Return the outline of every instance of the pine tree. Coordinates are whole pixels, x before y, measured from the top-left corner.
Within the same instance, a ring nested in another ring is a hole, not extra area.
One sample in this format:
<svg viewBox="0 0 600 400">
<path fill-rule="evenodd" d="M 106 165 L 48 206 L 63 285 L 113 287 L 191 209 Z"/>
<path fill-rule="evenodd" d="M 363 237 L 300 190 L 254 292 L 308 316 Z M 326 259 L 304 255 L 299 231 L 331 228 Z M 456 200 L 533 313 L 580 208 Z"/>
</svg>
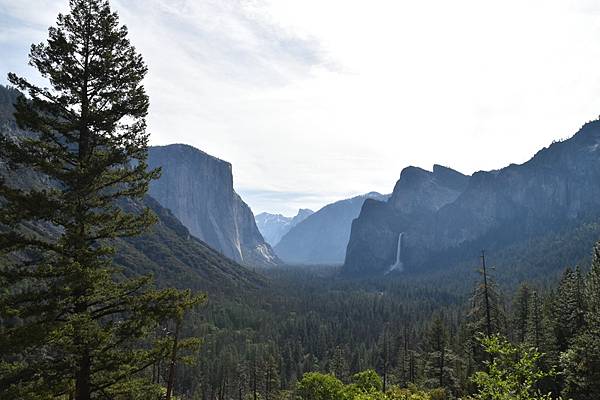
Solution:
<svg viewBox="0 0 600 400">
<path fill-rule="evenodd" d="M 585 316 L 585 323 L 588 328 L 600 329 L 600 241 L 595 246 L 593 259 L 590 271 L 587 276 L 585 284 L 585 305 L 586 309 Z"/>
<path fill-rule="evenodd" d="M 567 268 L 562 277 L 555 297 L 552 306 L 552 317 L 556 342 L 559 351 L 564 351 L 568 348 L 570 341 L 582 330 L 584 323 L 583 288 L 581 275 L 578 268 L 575 272 L 571 268 Z"/>
<path fill-rule="evenodd" d="M 482 263 L 482 267 L 479 271 L 481 278 L 474 291 L 471 308 L 468 315 L 468 328 L 470 332 L 468 347 L 475 369 L 479 369 L 483 368 L 485 360 L 489 358 L 489 355 L 485 353 L 480 343 L 479 339 L 481 335 L 488 336 L 504 332 L 505 324 L 505 314 L 501 295 L 494 281 L 490 275 L 488 267 L 486 265 L 485 253 L 483 251 L 481 257 Z"/>
<path fill-rule="evenodd" d="M 274 393 L 279 390 L 280 383 L 279 374 L 279 364 L 276 358 L 274 354 L 269 354 L 264 358 L 262 368 L 264 376 L 264 396 L 265 400 L 272 400 L 274 397 Z"/>
<path fill-rule="evenodd" d="M 471 326 L 474 331 L 489 336 L 503 331 L 505 326 L 505 315 L 501 296 L 497 287 L 489 272 L 489 268 L 486 266 L 485 255 L 482 251 L 482 267 L 479 272 L 481 276 L 481 281 L 476 287 L 472 300 L 472 307 L 469 316 Z"/>
<path fill-rule="evenodd" d="M 392 345 L 390 336 L 387 328 L 384 328 L 383 332 L 380 337 L 378 343 L 378 360 L 377 364 L 379 365 L 382 377 L 383 391 L 387 389 L 389 381 L 389 376 L 391 368 L 392 354 Z"/>
<path fill-rule="evenodd" d="M 398 347 L 396 367 L 395 372 L 397 379 L 397 384 L 402 387 L 406 387 L 412 381 L 410 365 L 411 353 L 410 345 L 411 347 L 409 330 L 407 325 L 405 325 L 401 336 L 398 336 Z"/>
<path fill-rule="evenodd" d="M 564 385 L 563 395 L 568 398 L 590 400 L 600 398 L 600 342 L 597 338 L 600 338 L 600 242 L 594 247 L 594 255 L 591 268 L 586 278 L 585 287 L 585 304 L 586 308 L 584 329 L 573 341 L 572 345 L 561 355 L 561 360 L 564 370 Z"/>
<path fill-rule="evenodd" d="M 347 383 L 350 375 L 349 368 L 347 360 L 346 353 L 342 347 L 338 346 L 334 350 L 329 363 L 329 372 L 341 381 Z"/>
<path fill-rule="evenodd" d="M 158 177 L 158 171 L 148 171 L 146 162 L 148 137 L 145 122 L 149 101 L 141 82 L 148 68 L 127 39 L 127 30 L 105 0 L 70 0 L 70 14 L 58 16 L 56 27 L 50 27 L 48 42 L 31 46 L 30 62 L 50 84 L 51 88 L 41 88 L 14 74 L 9 74 L 9 82 L 29 95 L 18 99 L 15 116 L 19 128 L 32 133 L 19 139 L 0 135 L 0 158 L 6 160 L 10 169 L 0 182 L 0 288 L 0 315 L 4 320 L 0 330 L 0 376 L 1 398 L 20 399 L 68 396 L 77 400 L 105 397 L 153 398 L 158 390 L 140 373 L 173 351 L 171 339 L 151 343 L 146 339 L 160 321 L 170 318 L 180 318 L 185 310 L 203 299 L 186 292 L 153 289 L 150 277 L 126 278 L 113 263 L 114 239 L 140 234 L 156 220 L 151 212 L 140 204 L 151 179 Z M 26 188 L 19 186 L 18 177 L 22 171 L 34 171 L 46 185 Z"/>
<path fill-rule="evenodd" d="M 545 337 L 545 330 L 542 306 L 542 303 L 537 292 L 535 290 L 531 295 L 529 310 L 529 317 L 527 327 L 526 343 L 531 346 L 538 349 L 542 349 Z"/>
<path fill-rule="evenodd" d="M 523 343 L 526 338 L 528 327 L 529 311 L 529 307 L 531 294 L 531 290 L 527 284 L 522 284 L 519 288 L 513 302 L 513 316 L 514 336 L 517 343 Z"/>
<path fill-rule="evenodd" d="M 439 315 L 434 317 L 424 336 L 423 345 L 426 360 L 425 371 L 429 386 L 434 387 L 447 388 L 450 392 L 457 393 L 459 386 L 453 366 L 456 362 L 457 358 L 451 348 L 449 334 L 443 319 Z"/>
</svg>

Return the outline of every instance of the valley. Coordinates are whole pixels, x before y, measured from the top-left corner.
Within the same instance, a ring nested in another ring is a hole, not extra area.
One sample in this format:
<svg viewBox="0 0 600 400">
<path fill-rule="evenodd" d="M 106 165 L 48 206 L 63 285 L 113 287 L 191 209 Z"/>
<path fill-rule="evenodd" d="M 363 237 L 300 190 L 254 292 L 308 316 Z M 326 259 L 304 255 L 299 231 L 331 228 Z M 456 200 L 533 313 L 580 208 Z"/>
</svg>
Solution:
<svg viewBox="0 0 600 400">
<path fill-rule="evenodd" d="M 514 93 L 502 98 L 502 74 L 529 81 L 542 72 L 526 67 L 544 52 L 526 42 L 524 54 L 509 53 L 520 61 L 495 76 L 490 72 L 503 56 L 485 59 L 486 48 L 501 49 L 508 31 L 493 32 L 495 46 L 477 46 L 470 14 L 456 13 L 454 4 L 439 17 L 426 9 L 425 36 L 395 30 L 410 25 L 408 19 L 378 26 L 383 14 L 371 21 L 362 13 L 391 6 L 363 7 L 342 36 L 322 42 L 296 26 L 299 9 L 310 8 L 311 29 L 331 18 L 342 24 L 345 13 L 308 3 L 286 14 L 269 2 L 122 2 L 103 0 L 70 0 L 44 35 L 45 42 L 31 45 L 28 65 L 36 74 L 6 71 L 7 85 L 0 81 L 0 400 L 600 400 L 600 118 L 585 122 L 576 131 L 541 134 L 532 130 L 568 125 L 544 108 L 546 125 Z M 0 3 L 0 21 L 12 27 L 0 35 L 2 68 L 20 58 L 13 44 L 36 35 L 51 11 L 52 2 L 14 3 Z M 520 155 L 521 162 L 497 167 L 479 154 L 461 165 L 483 162 L 489 168 L 462 173 L 452 167 L 476 147 L 491 143 L 499 153 Z M 560 58 L 595 71 L 593 64 L 559 54 L 560 44 L 545 38 L 552 55 L 548 68 Z M 509 149 L 495 137 L 508 126 L 505 138 L 518 135 L 527 146 Z M 377 40 L 347 39 L 346 35 L 365 28 L 377 31 Z M 567 139 L 553 141 L 524 159 L 521 151 L 559 134 Z M 540 101 L 559 92 L 531 89 L 524 98 Z M 577 104 L 592 78 L 584 83 L 572 80 L 555 86 L 577 86 Z M 550 31 L 587 24 L 563 23 L 564 9 Z M 148 65 L 132 42 L 154 55 Z M 355 71 L 333 56 L 350 55 Z M 119 17 L 143 23 L 130 30 Z M 560 109 L 572 120 L 587 114 Z M 461 16 L 465 35 L 451 36 L 461 24 Z M 468 42 L 461 54 L 448 50 Z M 385 176 L 397 180 L 381 190 Z M 532 12 L 508 7 L 510 15 Z M 464 61 L 476 53 L 482 64 Z M 387 64 L 394 52 L 403 62 Z M 587 5 L 576 13 L 595 15 Z M 491 10 L 472 6 L 477 16 Z M 393 46 L 382 46 L 388 36 L 394 37 Z M 507 88 L 520 84 L 505 77 Z M 486 31 L 484 22 L 474 32 Z"/>
</svg>

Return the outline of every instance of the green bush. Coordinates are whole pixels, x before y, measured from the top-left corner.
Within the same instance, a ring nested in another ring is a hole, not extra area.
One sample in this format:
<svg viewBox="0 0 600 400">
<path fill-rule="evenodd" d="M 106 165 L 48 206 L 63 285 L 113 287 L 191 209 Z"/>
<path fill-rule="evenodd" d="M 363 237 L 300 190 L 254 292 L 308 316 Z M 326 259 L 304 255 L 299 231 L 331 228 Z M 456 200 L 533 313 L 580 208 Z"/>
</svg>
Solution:
<svg viewBox="0 0 600 400">
<path fill-rule="evenodd" d="M 302 379 L 298 383 L 296 389 L 297 394 L 301 400 L 342 400 L 344 396 L 344 384 L 334 376 L 329 374 L 325 374 L 314 372 L 304 374 Z"/>
<path fill-rule="evenodd" d="M 483 371 L 476 372 L 471 379 L 479 388 L 479 392 L 471 399 L 484 400 L 551 400 L 551 394 L 542 394 L 535 388 L 537 383 L 543 379 L 554 374 L 540 370 L 538 365 L 542 354 L 535 349 L 522 346 L 515 346 L 499 334 L 489 337 L 484 337 L 480 339 L 487 353 L 491 355 L 493 361 L 489 363 L 487 372 Z"/>
</svg>

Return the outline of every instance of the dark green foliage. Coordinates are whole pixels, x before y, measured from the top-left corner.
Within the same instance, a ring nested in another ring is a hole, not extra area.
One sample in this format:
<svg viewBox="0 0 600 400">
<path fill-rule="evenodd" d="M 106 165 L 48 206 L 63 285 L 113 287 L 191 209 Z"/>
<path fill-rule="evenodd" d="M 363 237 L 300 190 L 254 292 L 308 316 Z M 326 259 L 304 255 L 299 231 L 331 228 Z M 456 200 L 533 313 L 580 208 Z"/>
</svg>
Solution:
<svg viewBox="0 0 600 400">
<path fill-rule="evenodd" d="M 478 344 L 479 362 L 473 360 L 472 345 L 486 330 L 485 323 L 473 324 L 472 313 L 468 316 L 466 293 L 449 293 L 452 282 L 427 282 L 405 274 L 399 279 L 349 281 L 336 278 L 336 270 L 324 268 L 284 268 L 268 272 L 271 284 L 255 295 L 248 295 L 243 302 L 224 302 L 210 304 L 203 314 L 201 335 L 207 339 L 198 365 L 207 378 L 190 386 L 191 393 L 203 393 L 209 398 L 225 386 L 225 395 L 236 396 L 238 381 L 232 381 L 241 360 L 247 372 L 246 382 L 241 384 L 244 395 L 252 394 L 252 371 L 256 370 L 258 394 L 264 395 L 265 368 L 260 361 L 252 368 L 253 350 L 259 342 L 264 353 L 272 354 L 274 359 L 279 361 L 279 381 L 282 388 L 289 389 L 306 373 L 312 371 L 335 374 L 339 381 L 350 388 L 353 382 L 345 377 L 372 368 L 383 379 L 387 375 L 387 392 L 392 391 L 398 396 L 416 395 L 419 390 L 401 389 L 414 385 L 431 388 L 426 396 L 433 396 L 433 388 L 439 386 L 441 369 L 444 397 L 468 396 L 478 390 L 469 379 L 476 371 L 484 371 L 491 360 L 484 347 Z M 554 369 L 560 374 L 540 378 L 533 389 L 557 395 L 563 390 L 563 371 L 559 362 L 560 355 L 555 345 L 553 308 L 557 292 L 540 286 L 526 285 L 527 290 L 520 289 L 511 307 L 513 317 L 497 326 L 512 335 L 516 346 L 524 349 L 537 348 L 536 370 L 546 375 Z M 500 292 L 496 289 L 497 302 L 504 304 Z M 229 372 L 223 375 L 209 373 L 221 369 Z M 583 361 L 583 350 L 572 359 Z M 588 287 L 588 276 L 584 276 L 582 285 Z M 581 376 L 581 371 L 575 369 L 572 376 Z M 590 354 L 592 364 L 594 351 L 586 350 Z"/>
<path fill-rule="evenodd" d="M 459 383 L 454 368 L 459 361 L 457 356 L 453 352 L 449 334 L 445 322 L 439 314 L 433 318 L 425 332 L 422 346 L 426 362 L 425 367 L 425 375 L 427 379 L 426 383 L 429 388 L 446 388 L 448 392 L 458 394 L 460 391 Z"/>
<path fill-rule="evenodd" d="M 489 269 L 486 269 L 484 256 L 482 256 L 483 262 L 483 267 L 480 271 L 481 276 L 481 280 L 476 286 L 472 300 L 472 307 L 469 316 L 472 332 L 482 332 L 489 336 L 495 334 L 504 332 L 505 326 L 505 314 L 503 300 L 498 287 L 492 278 L 489 273 Z"/>
<path fill-rule="evenodd" d="M 532 292 L 527 284 L 522 284 L 517 291 L 517 293 L 513 301 L 512 314 L 513 334 L 514 338 L 517 343 L 523 343 L 527 337 L 529 317 L 530 311 L 529 307 L 531 299 Z"/>
<path fill-rule="evenodd" d="M 584 293 L 583 280 L 579 268 L 574 271 L 569 268 L 567 268 L 560 282 L 554 301 L 552 305 L 553 321 L 555 321 L 554 330 L 554 335 L 556 339 L 556 344 L 559 351 L 565 351 L 576 334 L 580 331 L 584 324 Z"/>
<path fill-rule="evenodd" d="M 564 385 L 563 394 L 566 398 L 570 398 L 580 400 L 594 400 L 600 398 L 600 330 L 596 329 L 587 329 L 586 331 L 575 338 L 571 346 L 561 357 L 561 365 L 564 369 Z"/>
<path fill-rule="evenodd" d="M 594 254 L 590 271 L 586 279 L 585 286 L 585 305 L 586 309 L 585 320 L 587 327 L 596 329 L 596 328 L 600 329 L 600 241 L 594 248 Z"/>
<path fill-rule="evenodd" d="M 594 247 L 594 256 L 591 269 L 585 281 L 585 305 L 586 309 L 584 326 L 573 340 L 572 344 L 562 356 L 561 361 L 564 368 L 564 375 L 565 383 L 563 392 L 565 396 L 576 399 L 589 400 L 600 398 L 600 277 L 600 243 Z"/>
<path fill-rule="evenodd" d="M 349 378 L 349 368 L 346 354 L 344 350 L 341 346 L 337 346 L 334 350 L 329 362 L 329 372 L 345 383 L 347 383 Z"/>
<path fill-rule="evenodd" d="M 155 398 L 159 389 L 147 381 L 141 372 L 173 351 L 172 338 L 145 341 L 162 320 L 182 319 L 185 310 L 202 301 L 203 297 L 172 289 L 154 290 L 149 277 L 125 278 L 113 263 L 114 239 L 139 235 L 156 220 L 150 210 L 132 201 L 143 197 L 158 171 L 146 171 L 148 133 L 144 132 L 148 100 L 141 82 L 147 71 L 142 59 L 128 42 L 126 28 L 118 25 L 118 16 L 111 11 L 106 0 L 72 0 L 70 14 L 58 16 L 56 27 L 50 28 L 48 42 L 31 47 L 30 62 L 50 83 L 51 89 L 40 88 L 13 74 L 9 74 L 9 81 L 30 97 L 18 96 L 15 116 L 18 128 L 32 133 L 24 137 L 0 136 L 0 157 L 9 164 L 0 182 L 0 212 L 2 265 L 0 269 L 0 314 L 3 320 L 0 330 L 0 384 L 2 398 L 41 398 L 69 395 L 78 400 L 101 397 Z M 28 187 L 13 184 L 21 170 L 32 171 L 44 178 L 45 185 Z M 181 340 L 180 348 L 194 347 L 194 342 Z M 40 227 L 53 230 L 54 235 L 42 234 Z"/>
</svg>

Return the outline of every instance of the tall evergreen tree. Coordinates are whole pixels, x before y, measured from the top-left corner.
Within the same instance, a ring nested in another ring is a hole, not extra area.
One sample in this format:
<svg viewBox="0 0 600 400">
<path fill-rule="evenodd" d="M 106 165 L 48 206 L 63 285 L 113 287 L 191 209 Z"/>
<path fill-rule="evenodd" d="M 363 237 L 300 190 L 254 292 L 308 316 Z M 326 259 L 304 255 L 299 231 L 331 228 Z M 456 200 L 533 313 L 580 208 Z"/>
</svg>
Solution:
<svg viewBox="0 0 600 400">
<path fill-rule="evenodd" d="M 341 381 L 347 383 L 350 375 L 349 370 L 346 353 L 343 347 L 337 346 L 333 351 L 329 364 L 329 372 Z"/>
<path fill-rule="evenodd" d="M 398 336 L 397 349 L 398 347 L 395 373 L 398 385 L 405 387 L 413 380 L 410 373 L 411 347 L 409 330 L 407 325 L 405 325 L 402 334 Z"/>
<path fill-rule="evenodd" d="M 586 278 L 585 287 L 585 303 L 586 307 L 585 320 L 585 326 L 582 332 L 574 339 L 572 344 L 566 352 L 562 354 L 561 361 L 564 368 L 564 376 L 565 386 L 563 392 L 565 397 L 574 399 L 589 400 L 600 398 L 600 342 L 597 338 L 600 338 L 600 242 L 594 247 L 594 255 L 590 271 Z"/>
<path fill-rule="evenodd" d="M 536 290 L 531 295 L 529 309 L 529 316 L 527 326 L 527 331 L 526 340 L 527 344 L 538 349 L 542 349 L 545 338 L 545 329 L 542 302 Z"/>
<path fill-rule="evenodd" d="M 600 241 L 595 245 L 591 268 L 586 278 L 585 287 L 585 305 L 586 309 L 585 316 L 585 323 L 587 327 L 600 329 Z"/>
<path fill-rule="evenodd" d="M 443 319 L 438 314 L 433 320 L 428 328 L 425 332 L 423 343 L 423 348 L 426 360 L 425 373 L 430 387 L 434 387 L 446 388 L 451 392 L 455 394 L 458 392 L 459 384 L 453 367 L 457 360 L 457 358 L 451 348 L 449 334 Z"/>
<path fill-rule="evenodd" d="M 485 254 L 482 251 L 482 267 L 479 271 L 482 280 L 476 286 L 472 300 L 472 306 L 469 315 L 469 320 L 473 331 L 477 333 L 481 333 L 487 336 L 503 332 L 505 325 L 505 315 L 503 303 L 501 295 L 495 283 L 490 274 L 489 267 L 486 266 Z"/>
<path fill-rule="evenodd" d="M 171 340 L 159 340 L 153 343 L 144 340 L 160 321 L 172 317 L 179 318 L 184 310 L 202 299 L 187 292 L 153 289 L 149 277 L 127 278 L 113 265 L 114 239 L 140 234 L 156 220 L 141 201 L 157 171 L 148 171 L 146 162 L 148 137 L 145 121 L 149 103 L 142 82 L 147 70 L 142 58 L 129 43 L 126 27 L 122 26 L 106 0 L 70 0 L 70 14 L 58 16 L 56 26 L 50 28 L 48 41 L 31 47 L 30 62 L 50 84 L 50 88 L 41 88 L 14 74 L 9 74 L 9 82 L 29 95 L 18 99 L 15 116 L 18 126 L 33 133 L 22 139 L 0 136 L 0 156 L 11 168 L 0 182 L 0 252 L 0 314 L 4 321 L 0 329 L 0 397 L 13 399 L 46 398 L 64 395 L 79 400 L 103 397 L 153 398 L 158 390 L 139 373 L 173 351 Z M 18 174 L 24 170 L 35 171 L 48 185 L 25 188 L 18 184 Z"/>
<path fill-rule="evenodd" d="M 469 343 L 467 344 L 475 369 L 483 369 L 484 363 L 489 357 L 485 352 L 479 341 L 480 335 L 488 336 L 504 332 L 505 326 L 505 314 L 502 297 L 495 283 L 490 274 L 489 269 L 486 264 L 485 253 L 482 252 L 481 259 L 482 265 L 479 271 L 481 278 L 480 282 L 476 285 L 472 299 L 472 304 L 468 316 L 468 328 L 470 332 Z"/>
<path fill-rule="evenodd" d="M 583 327 L 584 321 L 583 289 L 582 278 L 579 269 L 575 270 L 567 268 L 562 277 L 555 297 L 552 306 L 552 319 L 554 327 L 554 334 L 556 339 L 556 343 L 559 351 L 565 351 L 568 347 L 570 342 L 580 331 Z"/>
<path fill-rule="evenodd" d="M 392 343 L 390 335 L 386 326 L 383 331 L 378 341 L 378 348 L 377 363 L 379 368 L 381 372 L 383 388 L 384 392 L 388 386 L 392 360 L 393 356 L 392 351 Z"/>
<path fill-rule="evenodd" d="M 513 333 L 516 343 L 523 343 L 526 338 L 528 327 L 528 321 L 530 312 L 529 307 L 531 294 L 531 290 L 527 284 L 522 284 L 519 288 L 513 302 L 512 320 L 513 326 Z"/>
</svg>

